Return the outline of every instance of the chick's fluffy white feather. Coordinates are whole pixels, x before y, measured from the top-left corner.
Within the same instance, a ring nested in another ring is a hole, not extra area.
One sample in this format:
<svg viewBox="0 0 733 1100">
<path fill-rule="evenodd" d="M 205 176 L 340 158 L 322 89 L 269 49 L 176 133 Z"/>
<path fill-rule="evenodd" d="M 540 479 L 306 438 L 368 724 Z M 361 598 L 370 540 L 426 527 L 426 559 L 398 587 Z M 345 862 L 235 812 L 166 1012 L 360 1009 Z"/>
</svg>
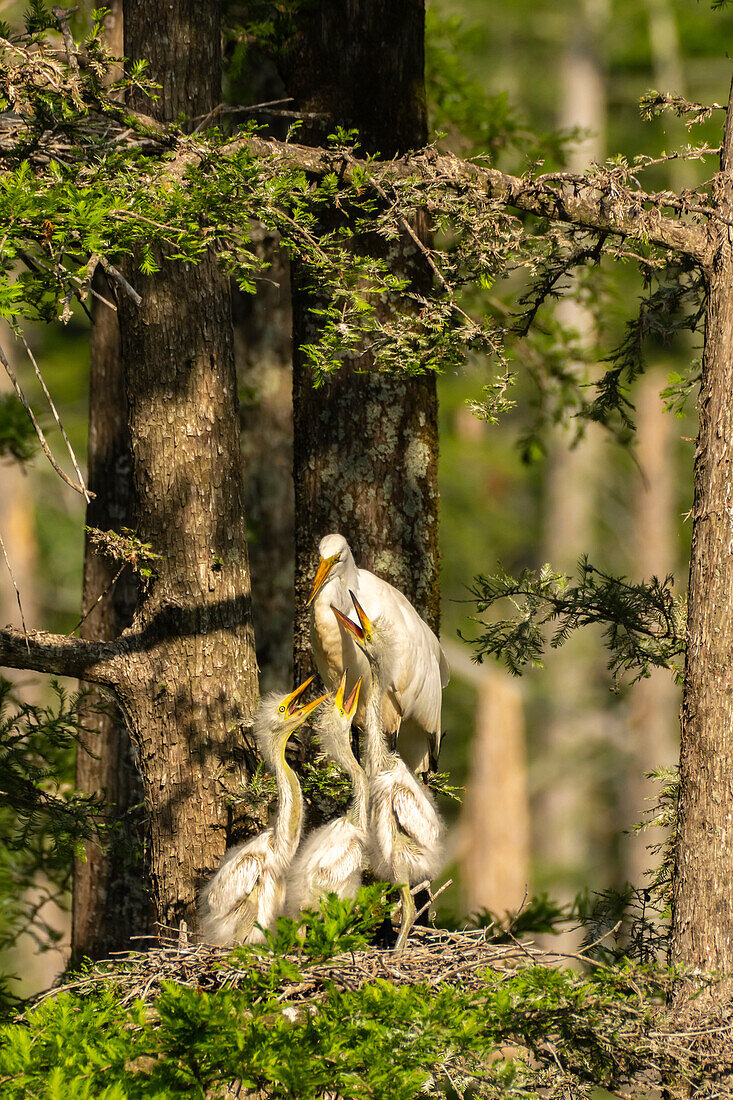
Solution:
<svg viewBox="0 0 733 1100">
<path fill-rule="evenodd" d="M 375 875 L 388 881 L 413 885 L 425 879 L 433 879 L 440 869 L 443 853 L 444 826 L 438 814 L 431 794 L 411 772 L 400 758 L 390 757 L 391 767 L 376 774 L 371 781 L 369 811 L 370 862 Z"/>
</svg>

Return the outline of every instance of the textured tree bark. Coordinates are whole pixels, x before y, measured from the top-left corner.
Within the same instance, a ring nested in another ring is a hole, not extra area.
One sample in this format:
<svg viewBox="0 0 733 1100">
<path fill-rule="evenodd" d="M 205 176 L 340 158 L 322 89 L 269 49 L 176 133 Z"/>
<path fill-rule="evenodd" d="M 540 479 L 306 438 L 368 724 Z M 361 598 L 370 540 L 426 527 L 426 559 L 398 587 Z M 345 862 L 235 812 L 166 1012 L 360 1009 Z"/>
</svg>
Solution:
<svg viewBox="0 0 733 1100">
<path fill-rule="evenodd" d="M 293 580 L 294 533 L 292 377 L 292 330 L 289 261 L 277 241 L 265 235 L 257 244 L 258 252 L 269 261 L 268 279 L 260 283 L 255 296 L 233 290 L 235 354 L 245 428 L 242 441 L 247 474 L 245 492 L 253 598 L 253 616 L 262 691 L 269 691 L 292 682 Z"/>
<path fill-rule="evenodd" d="M 128 273 L 143 299 L 139 309 L 126 298 L 118 303 L 133 464 L 133 513 L 137 532 L 160 555 L 155 576 L 143 589 L 133 627 L 124 640 L 126 654 L 117 691 L 136 749 L 150 823 L 151 878 L 157 921 L 176 928 L 182 918 L 195 925 L 195 891 L 220 860 L 228 840 L 229 816 L 221 781 L 227 770 L 244 775 L 241 733 L 250 718 L 257 692 L 238 411 L 229 287 L 211 253 L 195 268 L 161 258 L 160 272 L 144 278 L 131 267 Z M 150 76 L 164 87 L 154 111 L 160 120 L 204 114 L 220 101 L 220 6 L 214 2 L 156 6 L 129 0 L 124 9 L 125 53 L 130 59 L 149 58 Z"/>
<path fill-rule="evenodd" d="M 91 843 L 86 844 L 86 860 L 75 860 L 72 917 L 72 952 L 74 956 L 103 957 L 128 945 L 132 935 L 145 933 L 150 925 L 149 883 L 143 856 L 145 848 L 145 825 L 142 811 L 143 793 L 128 732 L 118 708 L 111 703 L 110 697 L 87 685 L 90 694 L 84 722 L 95 733 L 86 740 L 88 750 L 77 753 L 76 784 L 80 790 L 104 794 L 115 827 L 106 851 Z M 123 526 L 131 526 L 131 478 L 132 464 L 127 423 L 127 404 L 120 356 L 117 314 L 95 299 L 90 344 L 90 372 L 88 484 L 95 496 L 87 507 L 86 522 L 88 526 L 119 531 Z M 125 570 L 108 593 L 119 567 L 95 553 L 86 538 L 83 581 L 81 638 L 112 641 L 131 624 L 137 600 L 137 586 L 131 570 Z M 110 291 L 101 279 L 99 290 L 109 297 Z"/>
<path fill-rule="evenodd" d="M 85 847 L 85 860 L 75 859 L 71 935 L 72 957 L 103 957 L 128 945 L 132 935 L 144 933 L 150 925 L 150 891 L 145 860 L 145 833 L 142 790 L 129 735 L 118 708 L 88 684 L 89 702 L 85 716 L 86 728 L 96 731 L 87 741 L 88 751 L 77 751 L 76 784 L 80 790 L 104 794 L 115 827 L 105 851 L 90 842 Z M 93 298 L 90 355 L 88 453 L 88 484 L 95 496 L 87 507 L 86 525 L 106 530 L 130 526 L 131 460 L 117 314 L 98 300 Z M 109 589 L 118 569 L 92 550 L 87 537 L 84 560 L 81 637 L 93 640 L 113 640 L 131 623 L 137 599 L 136 581 L 130 570 L 119 576 L 111 592 L 96 602 Z M 112 0 L 104 20 L 105 43 L 115 56 L 123 56 L 122 0 Z M 98 291 L 112 297 L 99 267 L 95 279 Z"/>
<path fill-rule="evenodd" d="M 720 221 L 710 232 L 715 255 L 708 271 L 708 298 L 699 408 L 700 420 L 695 465 L 692 542 L 689 585 L 686 664 L 683 691 L 678 840 L 672 935 L 672 959 L 685 965 L 722 972 L 726 978 L 710 992 L 717 1002 L 733 997 L 733 615 L 733 506 L 730 501 L 733 465 L 733 238 L 730 225 Z M 721 172 L 713 181 L 714 197 L 722 214 L 730 220 L 733 210 L 733 93 L 729 102 L 721 159 Z"/>
<path fill-rule="evenodd" d="M 297 270 L 293 274 L 293 376 L 296 543 L 295 586 L 296 624 L 294 651 L 296 678 L 311 668 L 305 605 L 312 581 L 320 537 L 331 531 L 340 531 L 348 539 L 358 564 L 372 569 L 401 588 L 435 630 L 439 624 L 439 572 L 437 468 L 438 450 L 436 389 L 434 377 L 411 378 L 374 372 L 368 354 L 351 367 L 344 367 L 317 391 L 301 348 L 318 337 L 309 309 L 313 303 L 299 281 Z M 346 3 L 330 1 L 306 12 L 299 34 L 295 36 L 283 67 L 286 86 L 301 110 L 324 114 L 324 124 L 306 131 L 304 140 L 319 144 L 334 125 L 358 128 L 363 149 L 391 156 L 424 145 L 427 137 L 423 71 L 424 11 L 422 0 L 350 0 Z M 403 247 L 401 262 L 408 263 L 409 249 Z"/>
</svg>

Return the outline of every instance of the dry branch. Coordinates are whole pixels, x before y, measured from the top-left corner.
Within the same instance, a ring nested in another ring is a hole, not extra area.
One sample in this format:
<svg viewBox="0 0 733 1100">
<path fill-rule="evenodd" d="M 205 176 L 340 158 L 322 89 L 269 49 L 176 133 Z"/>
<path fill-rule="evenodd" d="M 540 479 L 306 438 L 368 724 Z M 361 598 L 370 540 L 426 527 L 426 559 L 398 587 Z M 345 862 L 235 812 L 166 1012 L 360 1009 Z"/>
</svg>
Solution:
<svg viewBox="0 0 733 1100">
<path fill-rule="evenodd" d="M 92 642 L 44 632 L 31 631 L 26 635 L 21 631 L 11 627 L 0 628 L 0 666 L 9 667 L 77 678 L 113 687 L 119 681 L 120 673 L 119 665 L 121 650 L 117 643 Z"/>
<path fill-rule="evenodd" d="M 366 162 L 330 151 L 248 135 L 221 148 L 221 156 L 234 156 L 243 150 L 291 169 L 300 169 L 317 178 L 336 171 L 347 183 L 352 179 L 356 170 L 369 176 L 376 187 L 409 178 L 438 181 L 456 190 L 479 190 L 486 199 L 558 222 L 568 223 L 625 237 L 637 238 L 689 255 L 699 262 L 705 262 L 708 254 L 708 235 L 705 226 L 662 215 L 660 208 L 664 204 L 642 190 L 631 189 L 615 178 L 611 190 L 602 169 L 597 176 L 567 176 L 537 180 L 513 175 L 447 154 L 439 155 L 433 150 L 386 162 Z M 207 149 L 189 142 L 166 166 L 167 173 L 182 180 L 187 169 L 210 155 Z"/>
</svg>

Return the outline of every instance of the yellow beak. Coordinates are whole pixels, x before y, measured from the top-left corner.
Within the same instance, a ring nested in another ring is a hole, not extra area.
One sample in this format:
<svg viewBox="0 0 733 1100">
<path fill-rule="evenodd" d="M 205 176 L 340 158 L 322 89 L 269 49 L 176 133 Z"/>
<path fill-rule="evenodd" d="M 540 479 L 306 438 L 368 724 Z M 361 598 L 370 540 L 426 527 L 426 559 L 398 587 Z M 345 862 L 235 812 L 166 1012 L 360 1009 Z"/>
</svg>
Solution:
<svg viewBox="0 0 733 1100">
<path fill-rule="evenodd" d="M 304 722 L 309 715 L 326 699 L 330 697 L 332 693 L 326 693 L 310 702 L 300 707 L 296 706 L 299 699 L 313 681 L 315 677 L 311 676 L 292 692 L 283 699 L 280 706 L 286 708 L 288 718 L 298 717 L 299 721 L 293 729 Z"/>
<path fill-rule="evenodd" d="M 286 708 L 288 715 L 294 714 L 297 709 L 296 704 L 298 700 L 304 693 L 315 677 L 311 676 L 289 694 L 284 697 L 280 705 Z"/>
<path fill-rule="evenodd" d="M 337 689 L 334 695 L 334 702 L 341 714 L 352 718 L 356 710 L 362 681 L 362 677 L 359 677 L 352 691 L 346 700 L 344 699 L 348 672 L 347 668 L 342 676 Z"/>
<path fill-rule="evenodd" d="M 313 588 L 306 606 L 310 606 L 318 592 L 327 578 L 338 557 L 338 553 L 328 558 L 321 558 L 315 578 Z"/>
<path fill-rule="evenodd" d="M 344 702 L 344 697 L 348 673 L 348 669 L 345 669 L 343 673 L 338 686 L 334 695 L 334 702 L 340 713 L 345 713 Z"/>
<path fill-rule="evenodd" d="M 353 718 L 358 705 L 360 690 L 362 683 L 362 677 L 359 677 L 350 695 L 346 701 L 345 710 L 348 715 Z"/>
<path fill-rule="evenodd" d="M 356 611 L 359 618 L 364 635 L 370 636 L 372 631 L 372 624 L 352 591 L 350 589 L 349 593 Z"/>
<path fill-rule="evenodd" d="M 351 620 L 331 603 L 331 609 L 340 624 L 347 630 L 360 642 L 364 639 L 364 632 L 362 628 Z"/>
<path fill-rule="evenodd" d="M 327 692 L 295 711 L 294 714 L 299 720 L 297 725 L 301 725 L 318 706 L 327 699 L 331 697 L 332 693 Z"/>
</svg>

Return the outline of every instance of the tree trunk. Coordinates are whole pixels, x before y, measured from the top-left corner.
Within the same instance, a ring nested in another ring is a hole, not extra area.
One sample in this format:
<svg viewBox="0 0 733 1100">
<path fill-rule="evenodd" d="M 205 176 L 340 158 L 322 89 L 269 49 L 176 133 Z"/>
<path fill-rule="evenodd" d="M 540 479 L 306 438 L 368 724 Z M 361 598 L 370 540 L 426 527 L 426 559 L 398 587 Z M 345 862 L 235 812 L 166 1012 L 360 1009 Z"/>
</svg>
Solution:
<svg viewBox="0 0 733 1100">
<path fill-rule="evenodd" d="M 537 786 L 533 816 L 535 823 L 534 853 L 539 862 L 541 880 L 559 900 L 570 901 L 591 875 L 596 886 L 602 885 L 605 860 L 601 845 L 589 826 L 588 807 L 597 798 L 595 766 L 607 719 L 601 716 L 598 696 L 601 666 L 591 641 L 579 633 L 550 655 L 546 666 L 547 722 L 542 734 L 539 759 L 535 763 Z M 545 506 L 543 559 L 564 572 L 573 574 L 579 547 L 592 554 L 599 472 L 603 468 L 600 429 L 589 423 L 584 439 L 573 448 L 574 427 L 567 428 L 555 445 L 548 464 Z M 605 12 L 586 0 L 580 6 L 579 18 L 561 56 L 561 96 L 559 125 L 566 129 L 577 127 L 586 132 L 583 141 L 571 150 L 568 167 L 579 174 L 605 155 L 606 93 L 603 68 L 596 44 Z M 575 333 L 581 346 L 592 347 L 596 339 L 593 314 L 575 299 L 565 298 L 557 305 L 558 318 L 566 329 Z M 587 370 L 583 363 L 573 363 L 572 368 L 581 376 Z"/>
<path fill-rule="evenodd" d="M 294 520 L 292 385 L 292 329 L 289 260 L 277 241 L 266 235 L 255 243 L 259 253 L 269 264 L 268 278 L 259 284 L 256 295 L 245 294 L 233 288 L 234 330 L 237 371 L 246 427 L 242 440 L 247 477 L 245 492 L 253 598 L 253 615 L 262 692 L 272 690 L 292 682 Z"/>
<path fill-rule="evenodd" d="M 666 371 L 660 365 L 645 373 L 635 392 L 637 415 L 637 458 L 640 468 L 634 502 L 633 575 L 647 578 L 653 574 L 662 577 L 675 570 L 677 534 L 674 523 L 676 479 L 673 442 L 674 420 L 663 408 L 660 393 L 666 382 Z M 645 776 L 655 768 L 672 765 L 679 753 L 679 691 L 667 669 L 653 669 L 650 676 L 635 684 L 630 693 L 627 763 L 622 795 L 622 828 L 627 829 L 640 820 L 658 793 L 658 785 Z M 658 842 L 660 837 L 642 831 L 631 835 L 624 845 L 625 878 L 639 888 L 645 885 L 644 875 L 650 868 L 649 844 Z"/>
<path fill-rule="evenodd" d="M 711 994 L 717 1000 L 729 1000 L 733 992 L 733 830 L 730 822 L 733 793 L 733 519 L 730 497 L 733 462 L 733 247 L 730 226 L 722 220 L 710 228 L 713 255 L 708 271 L 708 298 L 699 408 L 700 420 L 695 462 L 692 544 L 689 585 L 686 662 L 683 693 L 677 864 L 675 873 L 672 956 L 679 963 L 727 975 Z M 733 213 L 733 91 L 732 84 L 721 157 L 721 174 L 713 180 L 714 197 L 722 217 L 729 221 Z"/>
<path fill-rule="evenodd" d="M 129 945 L 130 936 L 144 933 L 150 925 L 149 883 L 144 858 L 146 830 L 142 806 L 143 794 L 129 735 L 118 708 L 112 705 L 109 696 L 86 684 L 90 694 L 84 722 L 95 734 L 86 740 L 88 751 L 77 752 L 76 785 L 82 791 L 104 794 L 115 829 L 105 851 L 93 843 L 86 843 L 85 860 L 75 860 L 72 917 L 72 955 L 99 958 Z M 95 298 L 90 344 L 88 484 L 95 496 L 87 507 L 86 525 L 119 532 L 122 527 L 131 525 L 131 459 L 127 419 L 127 405 L 120 357 L 118 315 Z M 94 552 L 87 537 L 85 548 L 82 601 L 82 637 L 93 640 L 115 640 L 132 621 L 137 599 L 137 583 L 131 570 L 126 570 L 108 591 L 120 567 Z M 101 278 L 96 287 L 108 297 L 111 293 Z"/>
<path fill-rule="evenodd" d="M 485 910 L 500 913 L 520 909 L 530 891 L 530 824 L 524 708 L 519 684 L 504 671 L 475 665 L 460 645 L 446 644 L 446 650 L 454 676 L 475 685 L 477 694 L 474 730 L 471 745 L 467 782 L 458 827 L 458 853 L 463 913 L 469 916 Z"/>
<path fill-rule="evenodd" d="M 356 365 L 364 374 L 344 366 L 317 391 L 301 348 L 315 337 L 310 298 L 293 272 L 293 374 L 296 543 L 295 590 L 296 618 L 295 651 L 296 678 L 311 667 L 305 605 L 310 591 L 320 537 L 339 530 L 351 544 L 358 564 L 373 569 L 401 589 L 435 630 L 439 623 L 439 574 L 437 466 L 438 449 L 435 377 L 411 378 L 372 371 L 372 359 L 365 354 Z M 322 126 L 311 125 L 304 139 L 316 144 L 337 125 L 358 128 L 363 149 L 391 155 L 424 145 L 427 137 L 424 92 L 424 10 L 422 0 L 331 0 L 306 13 L 300 32 L 294 39 L 284 65 L 285 85 L 301 110 L 325 115 Z"/>
<path fill-rule="evenodd" d="M 85 860 L 75 859 L 72 910 L 72 956 L 98 958 L 129 946 L 130 936 L 146 932 L 151 923 L 149 879 L 145 858 L 146 832 L 142 788 L 128 732 L 118 708 L 112 705 L 108 695 L 86 684 L 90 696 L 84 724 L 95 733 L 87 742 L 88 751 L 77 752 L 76 785 L 81 791 L 104 794 L 115 827 L 105 851 L 93 843 L 85 844 Z M 88 450 L 88 484 L 95 496 L 86 509 L 86 526 L 117 531 L 131 524 L 132 462 L 127 424 L 127 404 L 120 356 L 118 315 L 96 298 L 92 300 L 90 355 Z M 111 592 L 95 603 L 110 587 L 119 568 L 95 552 L 86 538 L 84 560 L 81 637 L 94 640 L 113 640 L 131 623 L 137 600 L 137 584 L 130 569 L 118 578 Z M 111 0 L 104 21 L 105 44 L 115 56 L 123 56 L 122 0 Z M 113 297 L 99 267 L 95 279 L 96 290 L 109 298 Z"/>
<path fill-rule="evenodd" d="M 132 629 L 125 636 L 126 658 L 117 690 L 136 749 L 150 822 L 152 888 L 157 920 L 175 928 L 182 919 L 194 924 L 196 890 L 222 857 L 228 838 L 229 818 L 222 782 L 228 769 L 243 775 L 242 727 L 250 720 L 257 689 L 244 506 L 244 497 L 229 287 L 211 253 L 196 267 L 162 259 L 159 273 L 146 277 L 127 269 L 143 300 L 139 307 L 120 297 L 120 329 L 133 461 L 133 511 L 137 532 L 160 555 L 153 578 L 144 586 Z M 204 114 L 220 101 L 219 5 L 214 2 L 160 6 L 129 0 L 124 9 L 125 53 L 130 59 L 149 58 L 149 75 L 163 86 L 160 100 L 132 103 L 162 119 Z"/>
</svg>

